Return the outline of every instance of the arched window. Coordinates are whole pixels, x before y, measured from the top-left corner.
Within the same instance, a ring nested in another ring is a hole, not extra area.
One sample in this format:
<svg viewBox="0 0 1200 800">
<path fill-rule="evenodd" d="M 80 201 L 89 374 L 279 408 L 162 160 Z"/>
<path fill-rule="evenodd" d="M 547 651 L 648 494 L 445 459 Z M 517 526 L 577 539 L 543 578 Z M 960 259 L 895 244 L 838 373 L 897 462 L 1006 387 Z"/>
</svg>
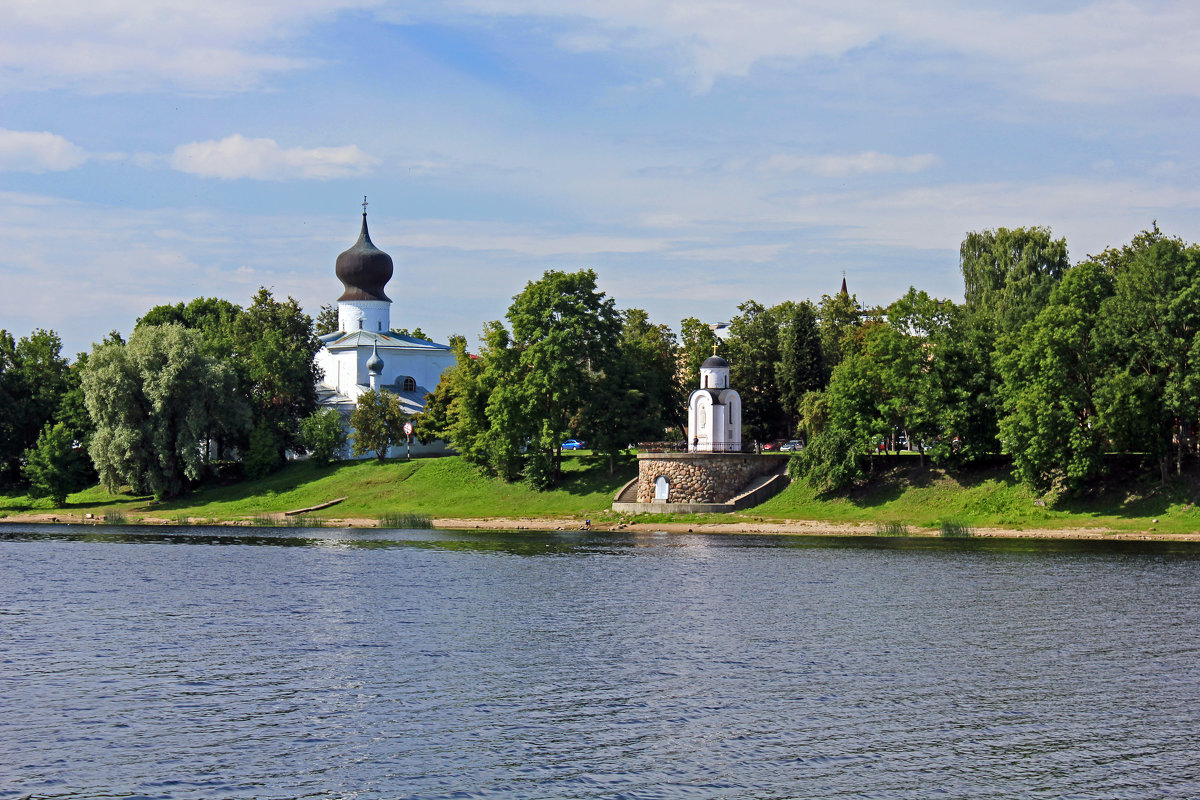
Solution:
<svg viewBox="0 0 1200 800">
<path fill-rule="evenodd" d="M 402 388 L 403 391 L 411 392 L 416 390 L 416 385 L 415 380 L 411 377 L 405 377 L 403 381 Z"/>
<path fill-rule="evenodd" d="M 655 494 L 654 499 L 664 501 L 669 500 L 670 481 L 664 476 L 658 476 L 655 481 Z"/>
</svg>

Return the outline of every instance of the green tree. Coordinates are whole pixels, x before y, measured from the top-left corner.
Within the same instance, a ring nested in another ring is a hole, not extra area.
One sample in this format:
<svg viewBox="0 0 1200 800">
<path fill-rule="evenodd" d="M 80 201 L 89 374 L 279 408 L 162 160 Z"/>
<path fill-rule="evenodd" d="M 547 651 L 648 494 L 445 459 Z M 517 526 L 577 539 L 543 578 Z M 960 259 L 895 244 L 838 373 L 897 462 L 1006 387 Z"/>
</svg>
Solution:
<svg viewBox="0 0 1200 800">
<path fill-rule="evenodd" d="M 1113 280 L 1098 263 L 1090 262 L 1069 270 L 1052 292 L 1047 305 L 1021 330 L 1017 348 L 999 357 L 998 368 L 1003 380 L 1000 395 L 1005 406 L 999 424 L 1004 450 L 1012 455 L 1017 477 L 1041 492 L 1059 483 L 1074 491 L 1103 470 L 1102 456 L 1107 442 L 1096 399 L 1109 368 L 1105 347 L 1096 337 L 1103 302 L 1113 294 Z"/>
<path fill-rule="evenodd" d="M 316 386 L 321 376 L 314 359 L 323 344 L 314 331 L 313 322 L 292 297 L 281 303 L 266 288 L 259 288 L 251 305 L 235 319 L 232 328 L 232 353 L 240 384 L 250 402 L 256 426 L 261 421 L 270 428 L 277 444 L 279 460 L 283 460 L 286 450 L 302 450 L 299 422 L 317 409 Z"/>
<path fill-rule="evenodd" d="M 379 461 L 386 459 L 389 448 L 403 442 L 405 438 L 403 427 L 407 417 L 398 396 L 386 391 L 368 390 L 359 396 L 357 405 L 350 418 L 350 424 L 353 430 L 353 454 L 357 456 L 374 451 Z"/>
<path fill-rule="evenodd" d="M 347 441 L 347 434 L 342 414 L 333 408 L 322 408 L 307 417 L 301 423 L 302 442 L 311 455 L 311 460 L 319 464 L 327 464 L 337 458 L 341 457 Z"/>
<path fill-rule="evenodd" d="M 76 448 L 70 428 L 63 423 L 47 424 L 34 446 L 26 451 L 26 462 L 22 472 L 30 484 L 32 495 L 36 497 L 50 497 L 57 508 L 63 506 L 69 493 L 86 488 L 90 483 L 91 475 L 86 456 Z"/>
<path fill-rule="evenodd" d="M 10 334 L 0 330 L 0 401 L 4 402 L 0 425 L 0 481 L 9 482 L 19 477 L 18 468 L 23 452 L 34 445 L 46 424 L 57 419 L 65 397 L 75 383 L 67 360 L 61 356 L 61 338 L 53 331 L 39 329 L 14 342 Z"/>
<path fill-rule="evenodd" d="M 960 267 L 964 278 L 966 306 L 970 312 L 983 314 L 993 321 L 999 335 L 1013 333 L 1034 317 L 1047 301 L 1052 288 L 1070 266 L 1065 239 L 1053 239 L 1049 228 L 1039 227 L 1009 229 L 1002 228 L 968 233 L 960 245 Z"/>
<path fill-rule="evenodd" d="M 337 310 L 331 304 L 325 304 L 320 307 L 319 312 L 314 322 L 314 331 L 318 336 L 322 336 L 339 331 L 339 323 Z"/>
<path fill-rule="evenodd" d="M 550 270 L 539 281 L 531 282 L 514 299 L 507 316 L 512 328 L 511 348 L 515 354 L 514 373 L 493 390 L 487 407 L 494 440 L 500 441 L 513 430 L 528 434 L 531 455 L 544 461 L 538 474 L 546 474 L 555 482 L 561 480 L 561 443 L 575 433 L 588 436 L 591 420 L 581 417 L 592 393 L 609 393 L 604 380 L 617 353 L 620 320 L 612 300 L 596 288 L 596 275 L 591 269 L 568 273 Z"/>
<path fill-rule="evenodd" d="M 700 366 L 709 356 L 718 355 L 723 357 L 728 354 L 725 342 L 718 337 L 711 326 L 693 317 L 682 319 L 680 328 L 679 361 L 677 367 L 679 371 L 678 385 L 684 402 L 692 391 L 699 387 Z"/>
<path fill-rule="evenodd" d="M 854 333 L 862 323 L 863 311 L 855 295 L 840 292 L 834 295 L 823 295 L 817 309 L 822 357 L 829 375 L 842 360 L 851 344 Z"/>
<path fill-rule="evenodd" d="M 780 313 L 787 314 L 792 309 L 781 307 L 769 309 L 750 299 L 738 306 L 739 313 L 730 322 L 727 344 L 730 367 L 730 385 L 737 390 L 742 400 L 742 434 L 744 440 L 768 440 L 790 436 L 794 429 L 783 407 L 780 387 L 777 378 L 780 359 Z"/>
<path fill-rule="evenodd" d="M 1100 336 L 1114 354 L 1114 371 L 1100 393 L 1100 412 L 1112 437 L 1127 449 L 1149 453 L 1158 460 L 1164 481 L 1174 459 L 1176 472 L 1182 471 L 1185 456 L 1192 447 L 1191 430 L 1200 409 L 1200 339 L 1195 335 L 1200 328 L 1200 247 L 1163 235 L 1157 226 L 1138 235 L 1128 246 L 1107 250 L 1095 259 L 1113 278 L 1113 294 L 1103 302 L 1104 324 Z"/>
<path fill-rule="evenodd" d="M 94 346 L 81 377 L 87 411 L 97 426 L 88 449 L 103 485 L 113 493 L 126 483 L 137 493 L 151 492 L 158 498 L 176 497 L 190 480 L 199 479 L 206 456 L 205 443 L 218 418 L 231 429 L 245 423 L 245 408 L 237 393 L 236 376 L 226 364 L 205 353 L 200 333 L 174 325 L 137 327 L 126 345 L 113 343 Z"/>
<path fill-rule="evenodd" d="M 821 390 L 826 385 L 827 375 L 821 345 L 815 307 L 808 301 L 791 305 L 787 313 L 783 313 L 779 347 L 779 360 L 776 365 L 776 380 L 780 395 L 780 402 L 785 412 L 791 417 L 793 430 L 801 419 L 804 399 L 808 393 Z"/>
</svg>

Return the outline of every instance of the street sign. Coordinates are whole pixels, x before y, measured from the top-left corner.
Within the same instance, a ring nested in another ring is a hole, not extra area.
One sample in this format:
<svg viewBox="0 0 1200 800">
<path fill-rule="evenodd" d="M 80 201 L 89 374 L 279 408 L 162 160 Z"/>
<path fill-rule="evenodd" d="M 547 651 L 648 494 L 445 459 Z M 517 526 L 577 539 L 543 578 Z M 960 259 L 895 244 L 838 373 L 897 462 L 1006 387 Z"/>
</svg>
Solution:
<svg viewBox="0 0 1200 800">
<path fill-rule="evenodd" d="M 410 436 L 413 431 L 413 426 L 411 422 L 404 422 L 403 430 L 406 436 Z"/>
</svg>

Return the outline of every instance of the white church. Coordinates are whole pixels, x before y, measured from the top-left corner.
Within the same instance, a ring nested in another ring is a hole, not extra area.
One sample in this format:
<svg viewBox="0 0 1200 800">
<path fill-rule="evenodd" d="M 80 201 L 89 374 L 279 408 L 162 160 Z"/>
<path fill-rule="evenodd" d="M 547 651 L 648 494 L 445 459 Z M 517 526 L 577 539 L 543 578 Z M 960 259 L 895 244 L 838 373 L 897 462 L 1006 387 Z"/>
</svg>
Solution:
<svg viewBox="0 0 1200 800">
<path fill-rule="evenodd" d="M 688 432 L 693 436 L 689 449 L 698 452 L 737 452 L 742 448 L 741 435 L 742 412 L 740 394 L 729 386 L 730 367 L 726 360 L 714 354 L 706 359 L 700 366 L 700 387 L 693 391 L 689 399 L 688 414 Z"/>
<path fill-rule="evenodd" d="M 425 396 L 434 390 L 443 372 L 454 364 L 455 358 L 449 346 L 391 332 L 391 302 L 384 290 L 393 273 L 393 259 L 373 244 L 369 235 L 364 204 L 361 232 L 355 244 L 336 258 L 335 273 L 345 289 L 337 301 L 338 330 L 320 337 L 324 344 L 314 360 L 325 376 L 317 387 L 319 405 L 323 407 L 334 407 L 347 419 L 363 393 L 370 389 L 387 391 L 399 397 L 406 413 L 413 414 L 423 410 Z M 414 440 L 411 447 L 414 454 L 445 451 L 444 442 L 421 445 Z M 390 457 L 404 455 L 404 448 L 393 448 Z"/>
</svg>

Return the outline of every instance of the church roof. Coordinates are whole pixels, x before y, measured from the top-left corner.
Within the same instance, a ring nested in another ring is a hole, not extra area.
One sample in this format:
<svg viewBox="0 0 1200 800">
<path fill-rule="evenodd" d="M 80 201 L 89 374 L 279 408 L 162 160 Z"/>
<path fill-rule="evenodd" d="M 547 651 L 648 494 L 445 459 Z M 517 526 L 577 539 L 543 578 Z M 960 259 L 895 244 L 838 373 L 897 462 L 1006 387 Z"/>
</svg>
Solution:
<svg viewBox="0 0 1200 800">
<path fill-rule="evenodd" d="M 353 246 L 342 253 L 336 258 L 335 273 L 346 289 L 337 300 L 342 301 L 391 301 L 384 292 L 384 287 L 393 275 L 393 259 L 386 253 L 378 249 L 370 240 L 365 210 L 359 238 Z"/>
<path fill-rule="evenodd" d="M 700 366 L 703 368 L 728 368 L 729 366 L 728 362 L 720 356 L 714 355 L 705 359 Z"/>
<path fill-rule="evenodd" d="M 377 347 L 384 350 L 399 348 L 410 350 L 449 351 L 449 346 L 410 336 L 403 336 L 389 332 L 375 332 L 362 330 L 348 332 L 336 331 L 319 337 L 329 350 L 340 350 L 361 347 Z"/>
</svg>

